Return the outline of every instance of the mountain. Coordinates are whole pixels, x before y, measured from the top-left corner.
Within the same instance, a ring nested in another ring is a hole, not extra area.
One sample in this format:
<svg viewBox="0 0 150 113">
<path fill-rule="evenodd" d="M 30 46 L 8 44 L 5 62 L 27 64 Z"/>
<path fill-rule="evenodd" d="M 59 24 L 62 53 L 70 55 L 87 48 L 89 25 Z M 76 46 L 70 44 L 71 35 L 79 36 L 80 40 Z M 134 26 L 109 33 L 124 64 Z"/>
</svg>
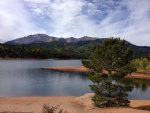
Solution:
<svg viewBox="0 0 150 113">
<path fill-rule="evenodd" d="M 10 41 L 4 43 L 4 44 L 17 45 L 21 45 L 35 43 L 48 42 L 59 41 L 63 42 L 72 43 L 82 41 L 92 40 L 96 40 L 98 38 L 93 37 L 95 38 L 86 36 L 80 38 L 76 38 L 72 37 L 68 38 L 59 38 L 51 36 L 49 36 L 45 34 L 34 34 L 36 35 L 31 35 L 24 37 L 20 38 Z"/>
<path fill-rule="evenodd" d="M 80 41 L 72 43 L 63 42 L 59 41 L 48 42 L 44 43 L 34 43 L 26 45 L 26 46 L 38 48 L 43 48 L 53 50 L 62 51 L 66 52 L 64 51 L 68 52 L 66 51 L 74 52 L 83 53 L 87 52 L 85 53 L 90 53 L 91 51 L 92 46 L 97 45 L 103 42 L 104 40 L 104 38 L 95 40 Z M 125 46 L 126 44 L 126 47 L 132 46 L 133 47 L 133 51 L 136 56 L 145 56 L 150 55 L 150 47 L 142 46 L 138 46 L 134 45 L 127 41 L 126 40 Z"/>
<path fill-rule="evenodd" d="M 24 37 L 20 38 L 10 41 L 9 41 L 4 44 L 17 45 L 30 44 L 31 43 L 46 42 L 56 41 L 59 40 L 55 37 L 51 37 L 45 34 L 34 34 L 36 35 L 31 35 Z"/>
<path fill-rule="evenodd" d="M 12 45 L 23 45 L 28 47 L 41 48 L 45 49 L 52 50 L 60 52 L 67 52 L 79 54 L 90 53 L 93 45 L 97 45 L 103 42 L 104 38 L 99 38 L 86 36 L 79 38 L 70 37 L 68 38 L 60 38 L 49 36 L 45 34 L 34 34 L 36 35 L 31 35 L 21 38 L 10 41 L 9 41 L 3 44 Z M 150 47 L 142 46 L 137 46 L 133 44 L 129 43 L 131 42 L 126 41 L 126 45 L 127 47 L 132 46 L 133 48 L 134 54 L 137 56 L 143 56 L 150 55 Z"/>
</svg>

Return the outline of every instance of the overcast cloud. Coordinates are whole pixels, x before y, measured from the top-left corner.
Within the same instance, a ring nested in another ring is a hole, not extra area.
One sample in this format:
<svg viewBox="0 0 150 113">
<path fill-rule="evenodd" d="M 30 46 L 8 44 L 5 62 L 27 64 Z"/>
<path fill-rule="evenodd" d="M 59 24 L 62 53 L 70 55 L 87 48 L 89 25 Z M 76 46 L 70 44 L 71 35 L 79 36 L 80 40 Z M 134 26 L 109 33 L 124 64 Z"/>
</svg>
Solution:
<svg viewBox="0 0 150 113">
<path fill-rule="evenodd" d="M 150 46 L 150 0 L 0 0 L 0 41 L 2 42 L 10 40 L 24 36 L 37 33 L 45 33 L 52 36 L 63 37 L 76 37 L 78 38 L 84 36 L 90 36 L 103 38 L 104 37 L 109 37 L 113 36 L 116 37 L 120 37 L 129 41 L 137 45 L 141 45 Z"/>
</svg>

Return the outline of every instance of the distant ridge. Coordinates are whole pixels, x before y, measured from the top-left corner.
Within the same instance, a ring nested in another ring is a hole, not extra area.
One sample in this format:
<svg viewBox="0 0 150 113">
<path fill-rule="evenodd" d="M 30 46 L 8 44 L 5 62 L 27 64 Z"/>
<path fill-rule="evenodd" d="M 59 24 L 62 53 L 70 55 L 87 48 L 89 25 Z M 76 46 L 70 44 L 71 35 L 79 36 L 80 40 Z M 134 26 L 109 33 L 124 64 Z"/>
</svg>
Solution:
<svg viewBox="0 0 150 113">
<path fill-rule="evenodd" d="M 40 48 L 62 52 L 61 54 L 64 54 L 65 52 L 74 53 L 72 54 L 77 53 L 77 55 L 84 54 L 82 53 L 88 52 L 90 53 L 93 46 L 93 45 L 97 45 L 103 42 L 105 38 L 100 38 L 85 36 L 80 38 L 76 38 L 72 37 L 66 38 L 61 37 L 61 38 L 51 36 L 44 34 L 34 34 L 36 35 L 31 35 L 6 42 L 3 45 L 7 44 L 6 45 L 6 46 L 13 45 L 22 45 L 28 47 Z M 133 51 L 135 55 L 140 56 L 146 55 L 150 55 L 150 47 L 144 46 L 137 46 L 127 41 L 126 40 L 125 46 L 126 44 L 126 47 L 132 46 L 133 47 Z M 73 58 L 73 56 L 70 57 Z"/>
<path fill-rule="evenodd" d="M 3 44 L 17 45 L 21 45 L 35 43 L 49 42 L 58 41 L 70 43 L 73 43 L 81 41 L 92 41 L 97 39 L 99 38 L 86 36 L 79 38 L 70 37 L 68 38 L 60 38 L 51 36 L 44 34 L 34 34 L 36 35 L 31 35 L 24 37 L 9 41 L 8 41 Z"/>
</svg>

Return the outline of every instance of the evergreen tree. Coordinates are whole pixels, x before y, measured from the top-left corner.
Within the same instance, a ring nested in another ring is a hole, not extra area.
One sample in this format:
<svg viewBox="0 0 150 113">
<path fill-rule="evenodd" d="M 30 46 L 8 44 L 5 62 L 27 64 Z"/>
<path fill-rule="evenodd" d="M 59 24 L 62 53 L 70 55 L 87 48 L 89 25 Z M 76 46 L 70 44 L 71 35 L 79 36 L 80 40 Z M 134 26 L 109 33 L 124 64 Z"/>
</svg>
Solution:
<svg viewBox="0 0 150 113">
<path fill-rule="evenodd" d="M 128 93 L 128 92 L 132 90 L 132 88 L 130 85 L 126 86 L 120 83 L 120 82 L 126 75 L 130 74 L 136 70 L 131 64 L 131 62 L 133 59 L 133 54 L 132 47 L 125 48 L 125 40 L 121 40 L 118 38 L 108 38 L 110 39 L 105 39 L 103 43 L 97 46 L 92 48 L 93 53 L 90 55 L 88 59 L 84 60 L 82 60 L 83 65 L 91 70 L 88 73 L 89 79 L 95 84 L 91 85 L 90 84 L 91 89 L 95 92 L 95 94 L 92 98 L 92 100 L 96 106 L 101 107 L 121 106 L 128 106 L 129 104 L 129 100 L 127 99 Z"/>
</svg>

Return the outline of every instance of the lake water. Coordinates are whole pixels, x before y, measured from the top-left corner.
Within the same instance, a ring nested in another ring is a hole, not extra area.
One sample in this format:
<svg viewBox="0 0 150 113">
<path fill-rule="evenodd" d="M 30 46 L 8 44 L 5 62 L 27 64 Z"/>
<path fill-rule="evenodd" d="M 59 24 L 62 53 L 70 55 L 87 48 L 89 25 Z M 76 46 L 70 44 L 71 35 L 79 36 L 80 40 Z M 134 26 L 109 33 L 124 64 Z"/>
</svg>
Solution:
<svg viewBox="0 0 150 113">
<path fill-rule="evenodd" d="M 70 72 L 51 70 L 44 70 L 39 68 L 43 67 L 47 67 L 64 66 L 81 66 L 82 64 L 80 60 L 0 60 L 0 97 L 4 97 L 25 96 L 78 96 L 83 95 L 83 94 L 92 92 L 90 89 L 89 85 L 91 84 L 90 80 L 88 79 L 85 73 L 79 72 Z M 150 81 L 142 81 L 136 80 L 134 83 L 134 87 L 133 91 L 129 93 L 129 98 L 134 99 L 150 99 Z"/>
</svg>

